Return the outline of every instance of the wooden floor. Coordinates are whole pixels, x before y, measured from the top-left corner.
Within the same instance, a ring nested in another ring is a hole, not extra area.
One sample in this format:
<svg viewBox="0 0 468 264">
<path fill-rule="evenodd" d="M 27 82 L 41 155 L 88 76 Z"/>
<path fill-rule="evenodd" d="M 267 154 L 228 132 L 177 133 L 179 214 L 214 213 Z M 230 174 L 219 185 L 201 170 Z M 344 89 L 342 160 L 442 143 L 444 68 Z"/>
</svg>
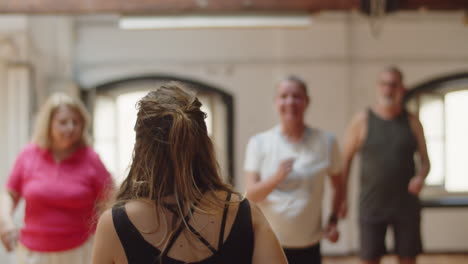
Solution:
<svg viewBox="0 0 468 264">
<path fill-rule="evenodd" d="M 466 254 L 431 254 L 419 256 L 417 260 L 417 264 L 468 264 L 468 253 Z M 324 257 L 323 264 L 360 264 L 359 257 Z M 381 264 L 398 264 L 397 257 L 393 256 L 386 256 L 381 262 Z"/>
</svg>

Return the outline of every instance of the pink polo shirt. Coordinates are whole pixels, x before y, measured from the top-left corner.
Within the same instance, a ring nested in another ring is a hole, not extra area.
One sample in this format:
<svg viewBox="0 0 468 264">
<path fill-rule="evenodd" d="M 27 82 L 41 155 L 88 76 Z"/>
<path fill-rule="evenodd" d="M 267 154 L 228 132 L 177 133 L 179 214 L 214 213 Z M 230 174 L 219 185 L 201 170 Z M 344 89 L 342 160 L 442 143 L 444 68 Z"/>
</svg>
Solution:
<svg viewBox="0 0 468 264">
<path fill-rule="evenodd" d="M 109 173 L 104 166 L 98 156 L 91 147 L 85 146 L 78 149 L 68 158 L 58 163 L 54 159 L 50 151 L 40 148 L 35 144 L 30 144 L 24 148 L 18 157 L 10 174 L 6 185 L 8 189 L 19 194 L 26 202 L 24 225 L 21 230 L 20 242 L 28 248 L 34 251 L 46 252 L 63 251 L 79 246 L 84 243 L 95 230 L 96 215 L 95 210 L 96 201 L 103 197 L 106 189 L 112 181 Z"/>
</svg>

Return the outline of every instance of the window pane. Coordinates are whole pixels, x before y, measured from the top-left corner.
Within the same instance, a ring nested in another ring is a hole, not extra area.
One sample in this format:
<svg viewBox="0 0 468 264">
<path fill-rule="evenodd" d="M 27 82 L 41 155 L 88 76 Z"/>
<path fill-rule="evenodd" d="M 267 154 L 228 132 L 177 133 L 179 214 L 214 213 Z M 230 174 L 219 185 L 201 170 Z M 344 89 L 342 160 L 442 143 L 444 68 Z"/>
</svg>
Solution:
<svg viewBox="0 0 468 264">
<path fill-rule="evenodd" d="M 468 90 L 448 93 L 445 98 L 446 104 L 446 134 L 447 154 L 446 187 L 448 191 L 468 191 L 468 111 Z"/>
<path fill-rule="evenodd" d="M 423 94 L 420 98 L 420 108 L 419 117 L 424 129 L 429 158 L 431 162 L 431 169 L 427 178 L 426 179 L 426 183 L 430 185 L 443 185 L 444 183 L 445 156 L 444 151 L 444 104 L 443 97 L 435 94 Z"/>
<path fill-rule="evenodd" d="M 444 146 L 442 140 L 429 140 L 427 144 L 428 153 L 431 164 L 431 168 L 428 176 L 426 179 L 426 184 L 431 185 L 444 185 L 444 160 L 445 162 L 444 153 Z"/>
<path fill-rule="evenodd" d="M 118 131 L 117 129 L 118 139 L 117 143 L 118 149 L 118 161 L 119 167 L 118 169 L 119 173 L 118 178 L 119 183 L 124 179 L 125 175 L 127 175 L 132 156 L 132 153 L 135 141 L 135 137 L 134 126 L 136 121 L 137 113 L 136 105 L 137 101 L 147 94 L 147 91 L 140 91 L 138 92 L 125 93 L 118 96 L 116 101 L 117 105 L 118 123 Z"/>
<path fill-rule="evenodd" d="M 443 97 L 441 96 L 429 94 L 425 94 L 420 96 L 420 104 L 421 102 L 419 117 L 422 124 L 424 128 L 425 134 L 427 138 L 439 137 L 443 137 L 444 133 L 444 106 Z"/>
<path fill-rule="evenodd" d="M 93 131 L 94 137 L 94 147 L 97 153 L 99 153 L 101 159 L 106 167 L 114 177 L 117 175 L 118 170 L 116 150 L 115 142 L 116 138 L 115 129 L 115 104 L 112 98 L 102 96 L 98 96 L 96 99 L 94 113 Z"/>
</svg>

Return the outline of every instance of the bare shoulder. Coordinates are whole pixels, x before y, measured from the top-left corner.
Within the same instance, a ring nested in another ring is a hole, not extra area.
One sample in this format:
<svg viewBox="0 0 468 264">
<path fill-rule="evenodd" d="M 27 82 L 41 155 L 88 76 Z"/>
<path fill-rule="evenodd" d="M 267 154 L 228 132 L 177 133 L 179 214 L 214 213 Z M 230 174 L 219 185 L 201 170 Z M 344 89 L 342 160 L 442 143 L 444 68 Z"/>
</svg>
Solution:
<svg viewBox="0 0 468 264">
<path fill-rule="evenodd" d="M 408 118 L 411 123 L 415 124 L 419 124 L 420 122 L 420 121 L 417 115 L 413 114 L 415 113 L 408 112 Z"/>
<path fill-rule="evenodd" d="M 103 212 L 99 218 L 96 230 L 95 239 L 95 249 L 100 249 L 102 253 L 107 253 L 111 255 L 109 252 L 115 247 L 115 245 L 120 243 L 114 226 L 112 215 L 112 209 L 108 209 Z"/>
<path fill-rule="evenodd" d="M 254 203 L 251 203 L 252 221 L 253 227 L 255 235 L 254 252 L 252 260 L 252 264 L 261 264 L 265 263 L 280 264 L 286 264 L 287 262 L 286 258 L 279 242 L 274 232 L 271 228 L 269 223 L 263 214 L 260 208 Z"/>
<path fill-rule="evenodd" d="M 101 214 L 99 218 L 99 221 L 98 225 L 100 223 L 105 224 L 110 223 L 112 219 L 112 208 L 109 208 L 107 209 Z"/>
<path fill-rule="evenodd" d="M 107 263 L 125 263 L 125 256 L 123 248 L 121 244 L 114 226 L 112 214 L 112 209 L 108 209 L 102 213 L 99 219 L 97 226 L 93 248 L 92 263 L 98 263 L 102 264 Z"/>
<path fill-rule="evenodd" d="M 141 200 L 131 200 L 125 203 L 125 209 L 128 215 L 136 215 L 147 212 L 149 209 L 153 209 L 155 203 L 151 201 Z"/>
<path fill-rule="evenodd" d="M 252 222 L 254 229 L 260 228 L 263 227 L 267 227 L 269 226 L 268 222 L 265 217 L 258 205 L 254 203 L 249 201 L 250 207 L 251 208 Z"/>
<path fill-rule="evenodd" d="M 354 115 L 346 130 L 345 137 L 345 142 L 344 147 L 345 153 L 349 154 L 352 158 L 352 154 L 359 150 L 365 139 L 367 135 L 367 129 L 368 111 L 362 110 Z"/>
<path fill-rule="evenodd" d="M 130 220 L 135 227 L 139 230 L 153 230 L 157 228 L 159 222 L 155 214 L 156 210 L 156 205 L 154 201 L 146 200 L 130 200 L 125 205 L 125 210 Z"/>
<path fill-rule="evenodd" d="M 270 224 L 264 215 L 262 211 L 259 206 L 255 203 L 249 201 L 251 212 L 252 225 L 255 235 L 256 233 L 259 238 L 266 237 L 263 235 L 267 234 L 267 236 L 272 236 L 276 238 L 274 235 L 272 230 Z"/>
<path fill-rule="evenodd" d="M 351 138 L 353 138 L 353 142 L 356 138 L 360 141 L 364 138 L 367 131 L 368 110 L 367 112 L 363 110 L 355 114 L 351 120 L 347 130 L 347 136 Z"/>
<path fill-rule="evenodd" d="M 105 233 L 115 233 L 115 230 L 112 217 L 112 209 L 107 209 L 100 215 L 99 220 L 97 225 L 97 229 L 100 231 L 102 231 Z"/>
<path fill-rule="evenodd" d="M 409 123 L 414 133 L 415 132 L 417 134 L 421 133 L 423 130 L 422 124 L 421 123 L 417 115 L 416 115 L 412 113 L 408 113 L 408 117 Z"/>
<path fill-rule="evenodd" d="M 368 112 L 364 110 L 362 110 L 354 115 L 351 122 L 353 126 L 362 126 L 366 124 L 368 119 Z"/>
<path fill-rule="evenodd" d="M 239 195 L 232 195 L 231 199 L 229 200 L 232 202 L 238 203 L 244 201 L 242 200 L 247 199 Z"/>
</svg>

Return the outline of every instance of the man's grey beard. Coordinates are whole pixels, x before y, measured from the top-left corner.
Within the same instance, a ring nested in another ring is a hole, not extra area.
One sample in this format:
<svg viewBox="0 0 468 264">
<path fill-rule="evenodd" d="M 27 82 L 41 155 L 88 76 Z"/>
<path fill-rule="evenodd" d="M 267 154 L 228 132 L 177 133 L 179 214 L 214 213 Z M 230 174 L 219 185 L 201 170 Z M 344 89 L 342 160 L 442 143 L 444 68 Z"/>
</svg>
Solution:
<svg viewBox="0 0 468 264">
<path fill-rule="evenodd" d="M 385 106 L 391 106 L 396 105 L 396 98 L 395 98 L 391 96 L 381 96 L 380 99 L 380 103 L 384 105 Z"/>
</svg>

